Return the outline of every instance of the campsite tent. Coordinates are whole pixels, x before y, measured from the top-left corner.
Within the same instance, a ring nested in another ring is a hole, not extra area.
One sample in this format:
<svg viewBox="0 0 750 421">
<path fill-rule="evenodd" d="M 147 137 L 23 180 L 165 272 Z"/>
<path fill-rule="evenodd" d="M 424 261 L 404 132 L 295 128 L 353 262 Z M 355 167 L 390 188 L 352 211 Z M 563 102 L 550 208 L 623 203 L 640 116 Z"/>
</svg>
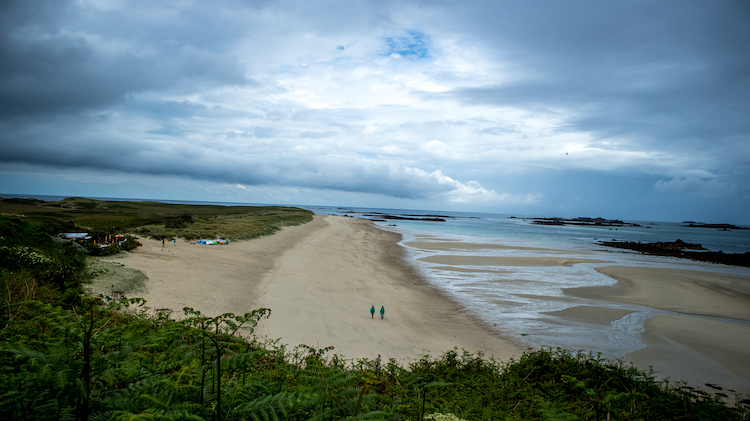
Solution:
<svg viewBox="0 0 750 421">
<path fill-rule="evenodd" d="M 196 244 L 209 245 L 221 245 L 228 244 L 228 241 L 223 239 L 216 239 L 214 240 L 200 240 L 196 241 Z"/>
</svg>

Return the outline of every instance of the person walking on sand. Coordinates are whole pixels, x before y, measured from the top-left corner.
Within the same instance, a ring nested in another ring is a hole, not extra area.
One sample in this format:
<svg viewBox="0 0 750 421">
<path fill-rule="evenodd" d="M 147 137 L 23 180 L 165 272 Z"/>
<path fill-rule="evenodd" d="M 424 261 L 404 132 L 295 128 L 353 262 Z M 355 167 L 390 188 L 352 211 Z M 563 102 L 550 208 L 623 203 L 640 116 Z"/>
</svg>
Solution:
<svg viewBox="0 0 750 421">
<path fill-rule="evenodd" d="M 370 307 L 371 318 L 373 318 L 374 320 L 375 308 L 373 304 L 371 308 Z"/>
<path fill-rule="evenodd" d="M 385 310 L 383 305 L 382 307 L 381 305 L 380 314 L 382 320 L 384 317 Z"/>
</svg>

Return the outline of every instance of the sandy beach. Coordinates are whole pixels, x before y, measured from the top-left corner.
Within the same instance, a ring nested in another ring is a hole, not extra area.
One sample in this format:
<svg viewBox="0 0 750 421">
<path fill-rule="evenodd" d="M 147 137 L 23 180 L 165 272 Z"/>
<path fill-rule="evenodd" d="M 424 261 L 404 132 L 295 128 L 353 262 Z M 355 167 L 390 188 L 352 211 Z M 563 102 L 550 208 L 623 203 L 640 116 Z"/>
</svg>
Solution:
<svg viewBox="0 0 750 421">
<path fill-rule="evenodd" d="M 200 246 L 181 241 L 163 246 L 161 242 L 141 239 L 144 247 L 112 260 L 147 274 L 146 289 L 135 295 L 144 297 L 152 309 L 172 309 L 178 317 L 183 307 L 190 306 L 210 316 L 227 312 L 242 313 L 261 307 L 271 308 L 273 314 L 254 332 L 262 338 L 277 339 L 291 347 L 303 344 L 318 347 L 334 346 L 333 352 L 348 358 L 395 358 L 405 363 L 426 353 L 435 356 L 455 347 L 505 360 L 520 356 L 527 346 L 520 337 L 485 323 L 430 284 L 405 260 L 404 249 L 397 244 L 401 235 L 377 228 L 369 221 L 338 216 L 316 215 L 312 223 L 286 228 L 272 236 L 221 246 Z M 662 377 L 685 380 L 692 385 L 715 383 L 742 393 L 750 393 L 750 322 L 750 295 L 750 277 L 732 276 L 702 271 L 603 265 L 596 270 L 616 281 L 615 285 L 565 289 L 563 297 L 548 297 L 576 304 L 564 310 L 547 313 L 550 319 L 605 326 L 629 314 L 629 310 L 610 308 L 595 303 L 613 302 L 648 306 L 671 312 L 647 320 L 640 339 L 647 347 L 623 356 L 642 370 L 651 367 Z M 546 266 L 568 267 L 581 263 L 605 263 L 581 252 L 581 257 L 559 256 L 560 250 L 527 248 L 536 256 L 484 257 L 453 255 L 428 259 L 444 271 L 482 271 L 482 264 L 494 267 L 486 273 L 498 272 L 497 266 L 515 267 Z M 475 246 L 432 240 L 415 246 L 448 250 Z M 373 305 L 377 310 L 373 319 L 368 311 Z M 378 313 L 382 305 L 386 316 L 381 320 Z M 514 306 L 510 299 L 501 305 Z"/>
<path fill-rule="evenodd" d="M 501 360 L 520 355 L 525 348 L 520 341 L 504 337 L 480 322 L 459 305 L 427 284 L 403 259 L 403 250 L 397 244 L 401 236 L 374 227 L 370 222 L 353 218 L 317 215 L 312 222 L 299 226 L 285 228 L 272 236 L 221 246 L 192 245 L 183 241 L 163 246 L 160 241 L 141 239 L 143 246 L 116 261 L 145 273 L 148 278 L 145 290 L 138 293 L 152 309 L 171 309 L 177 317 L 187 305 L 209 316 L 230 312 L 241 314 L 263 306 L 272 310 L 271 318 L 262 321 L 255 333 L 262 338 L 279 339 L 291 348 L 301 344 L 318 347 L 334 346 L 333 352 L 348 358 L 395 358 L 404 364 L 426 353 L 436 356 L 455 347 L 473 352 L 480 351 Z M 374 319 L 368 311 L 372 305 L 377 309 Z M 385 307 L 384 319 L 379 316 L 380 307 Z"/>
</svg>

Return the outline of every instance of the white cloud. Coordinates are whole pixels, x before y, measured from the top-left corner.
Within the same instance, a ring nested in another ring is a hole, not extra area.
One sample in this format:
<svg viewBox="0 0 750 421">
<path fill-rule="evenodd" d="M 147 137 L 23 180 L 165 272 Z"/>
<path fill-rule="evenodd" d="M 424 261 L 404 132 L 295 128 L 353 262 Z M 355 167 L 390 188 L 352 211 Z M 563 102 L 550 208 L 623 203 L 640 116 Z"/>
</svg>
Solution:
<svg viewBox="0 0 750 421">
<path fill-rule="evenodd" d="M 465 183 L 461 183 L 446 175 L 440 170 L 436 170 L 430 173 L 414 168 L 406 168 L 406 172 L 421 178 L 428 184 L 436 183 L 441 186 L 443 191 L 438 193 L 436 197 L 428 197 L 425 199 L 432 200 L 440 198 L 451 203 L 470 204 L 488 204 L 492 203 L 501 204 L 513 203 L 530 204 L 536 203 L 542 199 L 543 195 L 539 193 L 534 193 L 515 195 L 504 193 L 498 193 L 493 190 L 484 188 L 481 184 L 475 181 L 469 181 Z"/>
</svg>

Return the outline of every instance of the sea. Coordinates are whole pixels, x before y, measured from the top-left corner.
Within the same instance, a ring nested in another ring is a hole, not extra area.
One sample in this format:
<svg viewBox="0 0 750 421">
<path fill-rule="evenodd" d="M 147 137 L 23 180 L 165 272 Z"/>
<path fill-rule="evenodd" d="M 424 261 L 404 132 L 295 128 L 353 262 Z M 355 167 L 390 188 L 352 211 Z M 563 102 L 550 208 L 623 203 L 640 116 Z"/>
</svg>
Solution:
<svg viewBox="0 0 750 421">
<path fill-rule="evenodd" d="M 601 267 L 610 265 L 684 269 L 750 277 L 750 268 L 696 262 L 677 258 L 645 255 L 627 250 L 604 247 L 600 241 L 672 242 L 679 239 L 688 243 L 698 243 L 708 250 L 729 253 L 750 252 L 750 229 L 720 229 L 688 227 L 686 222 L 640 221 L 623 221 L 630 225 L 619 227 L 568 225 L 540 225 L 532 222 L 538 218 L 520 215 L 393 209 L 295 205 L 318 214 L 346 216 L 373 220 L 384 214 L 409 218 L 438 218 L 442 221 L 399 219 L 372 222 L 379 227 L 402 235 L 401 245 L 405 250 L 409 260 L 432 286 L 443 291 L 474 315 L 503 334 L 515 337 L 531 346 L 557 347 L 595 352 L 610 358 L 617 358 L 646 347 L 639 339 L 645 321 L 657 315 L 677 314 L 670 311 L 641 306 L 571 297 L 563 293 L 566 288 L 613 285 L 615 280 L 597 271 Z M 554 256 L 603 261 L 607 263 L 579 263 L 568 266 L 493 266 L 485 259 L 481 264 L 447 268 L 445 264 L 428 263 L 436 256 L 550 257 L 550 250 L 555 250 Z M 607 324 L 594 324 L 562 318 L 553 313 L 577 306 L 592 306 L 623 310 L 626 315 Z M 468 246 L 443 250 L 433 248 L 415 247 L 412 243 L 426 241 L 462 243 Z M 262 204 L 159 200 L 168 203 L 201 204 L 234 206 Z M 33 197 L 43 200 L 62 200 L 62 196 L 29 196 L 0 194 L 0 197 Z M 710 317 L 733 323 L 750 325 L 747 321 Z M 103 198 L 91 199 L 139 201 L 137 199 Z M 601 215 L 579 215 L 588 217 Z"/>
</svg>

